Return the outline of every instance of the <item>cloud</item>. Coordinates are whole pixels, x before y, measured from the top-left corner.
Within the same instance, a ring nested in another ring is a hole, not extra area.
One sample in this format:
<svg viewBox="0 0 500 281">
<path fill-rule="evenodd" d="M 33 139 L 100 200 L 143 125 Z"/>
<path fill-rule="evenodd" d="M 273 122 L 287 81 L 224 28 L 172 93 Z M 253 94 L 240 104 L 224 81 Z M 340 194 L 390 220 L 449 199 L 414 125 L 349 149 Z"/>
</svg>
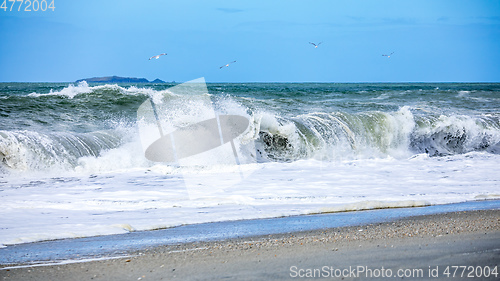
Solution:
<svg viewBox="0 0 500 281">
<path fill-rule="evenodd" d="M 367 17 L 351 16 L 347 16 L 346 18 L 351 20 L 351 22 L 345 22 L 346 24 L 353 23 L 363 25 L 397 25 L 395 26 L 402 25 L 411 25 L 418 24 L 418 20 L 414 18 L 408 17 Z"/>
<path fill-rule="evenodd" d="M 215 8 L 218 10 L 225 13 L 237 13 L 242 12 L 245 10 L 233 8 Z"/>
<path fill-rule="evenodd" d="M 437 20 L 437 22 L 449 22 L 450 18 L 448 17 L 439 17 Z"/>
</svg>

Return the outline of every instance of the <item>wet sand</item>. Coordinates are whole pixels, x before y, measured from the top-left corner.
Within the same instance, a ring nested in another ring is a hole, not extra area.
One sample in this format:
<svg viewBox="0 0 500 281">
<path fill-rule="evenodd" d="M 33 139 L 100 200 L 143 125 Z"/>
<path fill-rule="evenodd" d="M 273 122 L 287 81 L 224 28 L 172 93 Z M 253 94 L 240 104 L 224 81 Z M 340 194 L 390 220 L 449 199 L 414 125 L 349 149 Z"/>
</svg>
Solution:
<svg viewBox="0 0 500 281">
<path fill-rule="evenodd" d="M 210 242 L 201 242 L 151 247 L 140 251 L 128 253 L 128 257 L 114 259 L 45 266 L 32 266 L 0 270 L 0 280 L 210 280 L 278 280 L 311 277 L 344 280 L 392 278 L 415 280 L 439 279 L 456 280 L 470 276 L 471 269 L 476 280 L 497 280 L 494 275 L 478 278 L 479 270 L 484 274 L 500 264 L 500 209 L 448 213 L 405 218 L 388 222 L 290 233 L 258 236 Z M 460 267 L 457 272 L 454 266 L 467 266 L 465 272 Z"/>
</svg>

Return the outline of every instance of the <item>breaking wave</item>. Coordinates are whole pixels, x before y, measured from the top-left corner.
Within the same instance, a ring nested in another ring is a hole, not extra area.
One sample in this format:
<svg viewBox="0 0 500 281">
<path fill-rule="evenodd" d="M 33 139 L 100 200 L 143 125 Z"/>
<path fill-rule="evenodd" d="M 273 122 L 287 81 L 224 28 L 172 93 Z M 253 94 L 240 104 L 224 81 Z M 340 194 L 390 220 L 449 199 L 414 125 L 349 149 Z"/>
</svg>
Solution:
<svg viewBox="0 0 500 281">
<path fill-rule="evenodd" d="M 122 142 L 122 136 L 114 132 L 106 131 L 87 133 L 42 133 L 30 131 L 0 131 L 0 160 L 4 167 L 8 169 L 24 171 L 66 170 L 74 168 L 82 157 L 98 157 L 103 151 L 118 147 Z"/>
<path fill-rule="evenodd" d="M 492 153 L 499 153 L 500 133 L 500 123 L 498 117 L 486 116 L 482 117 L 458 116 L 414 116 L 409 107 L 404 107 L 393 113 L 380 112 L 367 112 L 356 114 L 338 112 L 334 113 L 313 113 L 302 115 L 289 119 L 277 118 L 273 116 L 262 115 L 259 134 L 263 149 L 269 159 L 284 161 L 291 161 L 311 157 L 326 160 L 351 158 L 408 157 L 414 154 L 425 153 L 431 156 L 443 156 L 466 153 L 474 151 L 486 151 Z"/>
<path fill-rule="evenodd" d="M 436 157 L 479 151 L 500 154 L 500 117 L 497 113 L 473 115 L 423 113 L 412 106 L 403 106 L 393 111 L 364 109 L 360 112 L 342 111 L 324 112 L 305 109 L 291 108 L 287 100 L 281 98 L 272 100 L 226 95 L 204 95 L 203 99 L 211 100 L 212 104 L 193 102 L 184 96 L 172 93 L 166 88 L 142 88 L 134 86 L 103 85 L 91 86 L 84 82 L 72 85 L 45 93 L 33 93 L 22 96 L 12 96 L 3 99 L 2 117 L 16 120 L 12 128 L 7 125 L 0 130 L 0 172 L 12 171 L 77 170 L 112 170 L 118 167 L 144 167 L 153 164 L 144 159 L 137 123 L 137 109 L 148 97 L 157 102 L 170 101 L 167 115 L 170 122 L 185 125 L 201 121 L 183 114 L 176 115 L 179 110 L 191 114 L 217 111 L 223 114 L 236 114 L 243 115 L 250 119 L 250 127 L 242 137 L 243 143 L 254 142 L 256 151 L 250 152 L 240 147 L 239 152 L 248 154 L 259 162 L 274 161 L 293 161 L 312 158 L 327 161 L 388 157 L 402 158 L 424 153 Z M 37 119 L 43 128 L 53 126 L 51 131 L 37 130 L 38 126 L 32 125 Z M 27 129 L 18 129 L 20 121 Z"/>
</svg>

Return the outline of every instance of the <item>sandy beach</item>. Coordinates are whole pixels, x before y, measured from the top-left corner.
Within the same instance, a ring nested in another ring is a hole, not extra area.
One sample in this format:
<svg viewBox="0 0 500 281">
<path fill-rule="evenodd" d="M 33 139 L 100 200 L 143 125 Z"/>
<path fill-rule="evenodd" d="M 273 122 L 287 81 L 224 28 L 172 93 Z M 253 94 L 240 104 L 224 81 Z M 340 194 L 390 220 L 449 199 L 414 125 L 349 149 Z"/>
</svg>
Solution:
<svg viewBox="0 0 500 281">
<path fill-rule="evenodd" d="M 495 273 L 500 262 L 500 209 L 445 213 L 407 218 L 381 223 L 299 232 L 217 241 L 153 247 L 130 253 L 127 257 L 112 259 L 44 266 L 13 267 L 0 270 L 1 280 L 219 280 L 277 280 L 301 278 L 329 278 L 341 280 L 392 278 L 415 280 L 438 279 L 455 279 L 475 277 L 475 280 L 496 280 Z"/>
</svg>

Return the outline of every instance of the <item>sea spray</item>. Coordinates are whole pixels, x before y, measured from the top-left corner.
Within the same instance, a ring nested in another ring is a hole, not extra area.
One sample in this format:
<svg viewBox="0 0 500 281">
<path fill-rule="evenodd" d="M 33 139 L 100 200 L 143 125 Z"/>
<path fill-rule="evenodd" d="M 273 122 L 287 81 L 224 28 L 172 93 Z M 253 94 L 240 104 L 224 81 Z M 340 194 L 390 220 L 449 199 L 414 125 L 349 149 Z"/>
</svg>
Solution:
<svg viewBox="0 0 500 281">
<path fill-rule="evenodd" d="M 0 218 L 0 246 L 28 242 L 156 229 L 205 222 L 251 219 L 376 208 L 409 207 L 498 198 L 499 173 L 495 173 L 500 163 L 500 84 L 360 84 L 288 83 L 208 84 L 208 94 L 198 97 L 169 91 L 173 84 L 120 84 L 0 83 Z M 207 116 L 214 113 L 245 116 L 251 125 L 234 144 L 241 160 L 245 156 L 249 160 L 239 165 L 174 165 L 151 162 L 144 157 L 137 115 L 138 107 L 150 98 L 163 105 L 163 124 L 171 124 L 173 130 L 199 122 L 193 115 Z M 192 199 L 186 178 L 194 180 L 203 196 Z M 239 178 L 235 185 L 230 181 L 240 174 L 251 176 Z M 212 101 L 210 105 L 197 103 L 198 98 Z"/>
<path fill-rule="evenodd" d="M 388 157 L 404 158 L 419 153 L 426 153 L 433 157 L 479 151 L 498 153 L 497 147 L 500 142 L 499 113 L 494 111 L 495 95 L 488 91 L 462 90 L 454 91 L 455 85 L 435 87 L 424 85 L 426 89 L 415 89 L 414 85 L 364 85 L 301 84 L 209 85 L 209 93 L 196 98 L 192 93 L 173 93 L 167 88 L 172 85 L 92 85 L 82 82 L 77 85 L 58 86 L 53 89 L 45 85 L 26 88 L 25 93 L 1 94 L 4 125 L 1 129 L 0 147 L 2 171 L 9 169 L 28 171 L 33 170 L 74 169 L 84 163 L 89 170 L 101 170 L 105 167 L 97 161 L 88 161 L 89 157 L 97 159 L 110 149 L 126 154 L 140 146 L 138 124 L 135 113 L 141 103 L 150 97 L 165 108 L 159 113 L 164 126 L 179 127 L 188 126 L 204 115 L 209 116 L 215 110 L 221 114 L 245 115 L 251 122 L 250 130 L 240 139 L 244 143 L 255 142 L 256 151 L 244 150 L 244 157 L 255 159 L 260 162 L 277 161 L 286 162 L 304 159 L 315 159 L 326 161 Z M 152 164 L 143 160 L 127 161 L 129 166 L 146 167 Z M 451 111 L 448 99 L 453 99 L 457 106 L 468 105 L 463 109 Z M 475 112 L 469 112 L 479 102 L 488 102 L 489 110 L 482 107 Z M 440 103 L 446 106 L 439 113 L 435 105 Z M 212 101 L 210 105 L 200 104 L 199 99 Z M 129 159 L 142 157 L 133 153 Z M 121 163 L 123 159 L 116 159 L 115 163 Z M 104 165 L 113 170 L 112 165 Z"/>
<path fill-rule="evenodd" d="M 42 133 L 27 131 L 0 131 L 0 155 L 2 164 L 8 168 L 13 170 L 28 171 L 41 171 L 54 169 L 58 170 L 62 169 L 68 170 L 74 168 L 78 162 L 80 158 L 90 156 L 96 157 L 100 155 L 101 151 L 117 147 L 121 144 L 121 136 L 115 132 L 105 131 L 86 133 Z"/>
</svg>

